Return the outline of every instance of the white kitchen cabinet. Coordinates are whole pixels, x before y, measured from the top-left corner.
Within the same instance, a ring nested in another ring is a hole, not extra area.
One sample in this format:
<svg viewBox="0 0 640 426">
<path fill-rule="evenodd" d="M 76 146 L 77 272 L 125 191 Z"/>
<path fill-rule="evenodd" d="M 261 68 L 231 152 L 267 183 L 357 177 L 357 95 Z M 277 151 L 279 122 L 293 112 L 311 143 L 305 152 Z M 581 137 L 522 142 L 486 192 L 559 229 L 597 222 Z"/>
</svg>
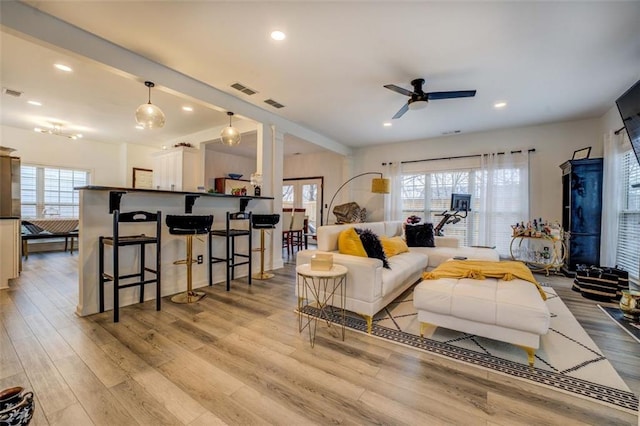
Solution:
<svg viewBox="0 0 640 426">
<path fill-rule="evenodd" d="M 198 186 L 203 185 L 200 149 L 185 147 L 177 147 L 169 149 L 154 154 L 154 159 L 153 184 L 155 189 L 165 190 L 186 191 L 197 191 Z"/>
</svg>

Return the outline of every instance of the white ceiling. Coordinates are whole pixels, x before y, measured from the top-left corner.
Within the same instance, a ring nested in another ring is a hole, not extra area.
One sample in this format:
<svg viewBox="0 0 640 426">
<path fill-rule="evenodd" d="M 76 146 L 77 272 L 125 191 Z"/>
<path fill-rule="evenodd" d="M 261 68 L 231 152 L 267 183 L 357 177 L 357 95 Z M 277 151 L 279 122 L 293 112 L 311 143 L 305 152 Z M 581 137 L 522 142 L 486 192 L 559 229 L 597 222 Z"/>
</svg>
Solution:
<svg viewBox="0 0 640 426">
<path fill-rule="evenodd" d="M 91 1 L 77 2 L 47 0 L 26 3 L 107 40 L 350 147 L 430 138 L 458 130 L 464 133 L 600 116 L 614 105 L 614 100 L 640 77 L 640 2 L 335 2 Z M 70 124 L 85 127 L 93 139 L 155 144 L 226 123 L 227 118 L 220 108 L 165 92 L 162 87 L 152 90 L 152 101 L 167 113 L 167 126 L 154 135 L 134 130 L 133 110 L 148 97 L 141 77 L 124 75 L 79 58 L 73 58 L 73 76 L 56 74 L 50 64 L 63 54 L 2 32 L 2 86 L 25 91 L 24 97 L 37 96 L 56 108 L 45 114 L 25 109 L 17 100 L 2 96 L 2 124 L 33 129 L 24 118 L 69 120 Z M 409 89 L 413 78 L 426 78 L 425 91 L 478 90 L 475 98 L 431 101 L 426 109 L 408 112 L 389 128 L 382 127 L 408 99 L 382 87 L 392 83 Z M 249 97 L 229 87 L 237 81 L 259 92 Z M 275 28 L 285 32 L 288 39 L 278 43 L 268 37 Z M 277 110 L 263 102 L 269 97 L 287 106 Z M 185 102 L 197 106 L 195 113 L 184 114 L 180 109 Z M 502 99 L 509 105 L 500 111 L 491 106 Z"/>
</svg>

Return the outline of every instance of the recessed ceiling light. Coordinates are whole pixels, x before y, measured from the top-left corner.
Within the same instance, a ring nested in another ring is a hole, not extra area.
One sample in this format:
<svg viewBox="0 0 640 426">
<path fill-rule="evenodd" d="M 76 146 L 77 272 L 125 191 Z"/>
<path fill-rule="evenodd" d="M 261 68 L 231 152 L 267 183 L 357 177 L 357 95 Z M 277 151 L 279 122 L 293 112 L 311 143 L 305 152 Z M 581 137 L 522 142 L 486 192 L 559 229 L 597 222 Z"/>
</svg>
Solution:
<svg viewBox="0 0 640 426">
<path fill-rule="evenodd" d="M 507 103 L 503 101 L 501 101 L 494 103 L 493 107 L 497 109 L 504 108 L 507 104 Z"/>
<path fill-rule="evenodd" d="M 191 112 L 193 111 L 193 108 L 190 106 L 183 106 L 182 108 L 184 111 Z"/>
<path fill-rule="evenodd" d="M 285 39 L 286 37 L 285 33 L 281 31 L 273 31 L 271 34 L 271 38 L 277 41 L 281 41 Z"/>
<path fill-rule="evenodd" d="M 66 65 L 57 63 L 58 64 L 54 64 L 54 67 L 62 71 L 69 72 L 73 71 L 72 70 L 72 68 Z"/>
<path fill-rule="evenodd" d="M 76 134 L 76 137 L 79 138 L 83 138 L 83 134 Z"/>
<path fill-rule="evenodd" d="M 38 132 L 42 132 L 42 129 L 38 127 L 37 127 L 33 129 L 35 130 L 33 131 Z"/>
<path fill-rule="evenodd" d="M 383 123 L 383 126 L 386 127 L 391 127 L 392 125 L 392 123 L 390 122 L 387 122 Z"/>
<path fill-rule="evenodd" d="M 144 126 L 140 125 L 136 125 L 135 128 L 139 130 L 144 130 Z"/>
<path fill-rule="evenodd" d="M 28 103 L 28 104 L 36 106 L 42 106 L 42 103 L 41 103 L 37 101 L 30 100 L 26 102 Z"/>
</svg>

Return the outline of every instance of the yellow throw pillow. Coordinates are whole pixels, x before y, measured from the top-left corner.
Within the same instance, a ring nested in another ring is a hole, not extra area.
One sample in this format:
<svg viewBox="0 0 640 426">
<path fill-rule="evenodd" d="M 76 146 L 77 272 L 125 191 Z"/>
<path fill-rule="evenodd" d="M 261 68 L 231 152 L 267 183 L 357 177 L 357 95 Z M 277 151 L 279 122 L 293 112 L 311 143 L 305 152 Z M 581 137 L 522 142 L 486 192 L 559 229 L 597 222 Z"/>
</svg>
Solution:
<svg viewBox="0 0 640 426">
<path fill-rule="evenodd" d="M 354 228 L 350 228 L 343 231 L 339 234 L 338 243 L 338 249 L 341 254 L 345 254 L 363 257 L 368 257 L 360 238 L 360 237 Z"/>
<path fill-rule="evenodd" d="M 380 237 L 380 241 L 386 256 L 388 258 L 404 252 L 408 252 L 409 249 L 405 241 L 399 236 L 395 237 Z"/>
</svg>

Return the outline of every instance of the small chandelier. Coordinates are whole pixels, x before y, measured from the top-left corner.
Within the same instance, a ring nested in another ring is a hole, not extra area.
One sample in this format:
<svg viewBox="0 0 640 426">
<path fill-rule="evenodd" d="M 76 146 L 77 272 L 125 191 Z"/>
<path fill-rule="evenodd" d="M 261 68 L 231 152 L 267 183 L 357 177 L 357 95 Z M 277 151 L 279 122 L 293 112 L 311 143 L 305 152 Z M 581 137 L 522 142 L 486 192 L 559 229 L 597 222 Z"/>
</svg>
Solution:
<svg viewBox="0 0 640 426">
<path fill-rule="evenodd" d="M 71 139 L 76 140 L 83 137 L 83 135 L 79 133 L 74 134 L 63 131 L 63 125 L 60 123 L 51 123 L 51 128 L 47 129 L 43 129 L 38 127 L 34 128 L 34 131 L 41 133 L 62 136 Z"/>
<path fill-rule="evenodd" d="M 148 103 L 140 105 L 137 109 L 135 115 L 137 123 L 145 128 L 160 128 L 164 126 L 165 122 L 165 116 L 161 109 L 151 103 L 151 88 L 156 85 L 150 81 L 145 81 L 145 86 L 149 87 L 149 96 Z"/>
<path fill-rule="evenodd" d="M 224 128 L 221 133 L 220 138 L 221 136 L 221 142 L 229 146 L 233 146 L 239 144 L 241 140 L 241 134 L 236 128 L 232 127 L 231 121 L 234 114 L 233 112 L 226 112 L 229 117 L 229 126 Z"/>
</svg>

